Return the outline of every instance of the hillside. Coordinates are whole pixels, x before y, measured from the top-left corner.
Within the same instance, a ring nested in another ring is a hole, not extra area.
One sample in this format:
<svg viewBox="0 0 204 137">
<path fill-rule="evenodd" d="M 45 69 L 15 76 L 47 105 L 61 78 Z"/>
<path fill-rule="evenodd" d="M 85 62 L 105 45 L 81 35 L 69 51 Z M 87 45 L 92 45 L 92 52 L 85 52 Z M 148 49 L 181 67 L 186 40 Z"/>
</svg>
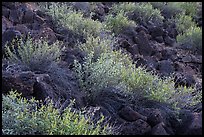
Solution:
<svg viewBox="0 0 204 137">
<path fill-rule="evenodd" d="M 97 135 L 101 134 L 122 135 L 202 135 L 202 2 L 62 2 L 35 2 L 2 2 L 2 134 L 29 135 L 33 134 L 46 135 Z"/>
</svg>

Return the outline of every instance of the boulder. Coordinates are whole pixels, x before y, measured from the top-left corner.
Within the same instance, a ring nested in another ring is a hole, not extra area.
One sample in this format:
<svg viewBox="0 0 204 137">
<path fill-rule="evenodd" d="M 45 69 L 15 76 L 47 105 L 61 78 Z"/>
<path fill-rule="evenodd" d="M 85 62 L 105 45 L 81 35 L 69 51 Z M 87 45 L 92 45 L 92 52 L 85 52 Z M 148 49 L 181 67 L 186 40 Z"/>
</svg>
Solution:
<svg viewBox="0 0 204 137">
<path fill-rule="evenodd" d="M 162 37 L 164 38 L 164 40 L 165 44 L 171 47 L 173 47 L 174 46 L 176 42 L 175 39 L 171 38 L 167 35 L 167 36 Z"/>
<path fill-rule="evenodd" d="M 34 73 L 30 71 L 16 72 L 12 73 L 7 71 L 3 71 L 2 76 L 2 88 L 3 92 L 7 93 L 7 91 L 8 93 L 11 89 L 16 90 L 20 93 L 22 93 L 22 96 L 27 97 L 25 96 L 30 96 L 34 93 L 33 88 L 34 82 L 35 84 L 35 79 L 36 77 Z"/>
<path fill-rule="evenodd" d="M 182 135 L 202 135 L 202 112 L 198 113 L 195 112 L 193 113 L 188 110 L 181 110 L 179 116 L 180 117 L 182 122 L 181 123 L 180 127 L 177 128 L 177 134 Z"/>
<path fill-rule="evenodd" d="M 165 42 L 164 41 L 162 36 L 158 36 L 154 38 L 157 42 L 161 43 Z"/>
<path fill-rule="evenodd" d="M 165 60 L 169 59 L 173 61 L 175 61 L 177 58 L 177 51 L 174 49 L 170 48 L 166 47 L 168 48 L 164 48 L 161 52 L 163 61 L 164 60 Z"/>
<path fill-rule="evenodd" d="M 29 10 L 27 10 L 27 12 L 26 10 L 22 19 L 22 23 L 24 24 L 25 23 L 33 23 L 34 21 L 34 17 L 35 13 L 33 11 Z"/>
<path fill-rule="evenodd" d="M 3 17 L 9 18 L 10 11 L 11 10 L 5 7 L 2 7 L 2 16 L 5 16 Z"/>
<path fill-rule="evenodd" d="M 145 121 L 147 120 L 147 117 L 144 116 L 135 111 L 131 108 L 128 106 L 126 106 L 122 108 L 118 113 L 121 118 L 125 119 L 125 120 L 130 122 L 135 121 L 139 119 L 141 119 Z"/>
<path fill-rule="evenodd" d="M 16 24 L 20 23 L 21 19 L 22 21 L 23 13 L 18 10 L 11 10 L 9 16 L 9 20 L 15 24 Z"/>
<path fill-rule="evenodd" d="M 32 37 L 35 39 L 42 39 L 42 38 L 47 40 L 48 42 L 48 44 L 54 44 L 52 43 L 56 42 L 57 38 L 55 35 L 55 33 L 51 28 L 47 27 L 40 29 L 36 35 Z"/>
<path fill-rule="evenodd" d="M 2 17 L 2 35 L 8 28 L 12 28 L 13 26 L 12 21 L 11 23 L 8 19 L 3 16 Z"/>
<path fill-rule="evenodd" d="M 135 37 L 136 42 L 138 45 L 139 53 L 142 55 L 146 56 L 150 56 L 152 54 L 153 50 L 153 48 L 152 48 L 145 32 L 144 31 L 140 31 L 138 35 L 136 36 L 138 37 Z"/>
<path fill-rule="evenodd" d="M 165 126 L 163 122 L 162 122 L 158 124 L 153 127 L 151 131 L 151 135 L 169 135 L 166 131 L 164 127 L 162 126 Z"/>
<path fill-rule="evenodd" d="M 118 112 L 124 105 L 126 102 L 124 98 L 125 97 L 121 95 L 119 90 L 112 87 L 108 87 L 106 88 L 105 88 L 101 91 L 96 94 L 95 97 L 95 98 L 92 103 L 99 105 L 97 106 L 102 106 L 107 109 L 110 113 L 114 114 Z"/>
<path fill-rule="evenodd" d="M 158 68 L 160 72 L 163 76 L 169 76 L 172 72 L 173 74 L 174 68 L 173 63 L 171 61 L 167 60 L 163 60 L 159 62 L 159 67 Z"/>
<path fill-rule="evenodd" d="M 164 31 L 161 27 L 155 26 L 154 26 L 150 28 L 149 27 L 149 31 L 151 35 L 153 38 L 161 36 L 163 36 L 164 32 Z"/>
<path fill-rule="evenodd" d="M 151 126 L 146 122 L 141 119 L 139 119 L 133 122 L 128 122 L 124 123 L 121 127 L 120 134 L 125 135 L 143 135 L 148 134 L 151 130 Z"/>
</svg>

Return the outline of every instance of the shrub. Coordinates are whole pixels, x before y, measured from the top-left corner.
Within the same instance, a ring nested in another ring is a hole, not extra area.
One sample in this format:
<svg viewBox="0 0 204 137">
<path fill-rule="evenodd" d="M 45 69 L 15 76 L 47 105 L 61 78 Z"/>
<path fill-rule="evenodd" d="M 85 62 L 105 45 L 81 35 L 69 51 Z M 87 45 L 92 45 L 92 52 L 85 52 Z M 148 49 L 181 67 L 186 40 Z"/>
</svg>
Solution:
<svg viewBox="0 0 204 137">
<path fill-rule="evenodd" d="M 160 10 L 161 11 L 164 9 L 166 2 L 150 2 L 151 5 L 155 8 Z"/>
<path fill-rule="evenodd" d="M 10 62 L 21 64 L 27 66 L 30 70 L 37 71 L 41 71 L 45 69 L 53 62 L 57 62 L 60 56 L 60 53 L 59 42 L 57 42 L 51 45 L 48 45 L 48 42 L 41 40 L 34 41 L 30 38 L 29 38 L 24 42 L 21 40 L 19 40 L 17 47 L 14 47 L 14 43 L 10 48 L 7 44 L 6 49 L 6 53 Z"/>
<path fill-rule="evenodd" d="M 110 12 L 116 14 L 121 13 L 119 12 L 124 11 L 124 13 L 134 12 L 132 11 L 134 11 L 136 6 L 135 3 L 131 2 L 122 2 L 118 4 L 114 4 L 111 8 Z"/>
<path fill-rule="evenodd" d="M 123 28 L 130 26 L 134 26 L 136 25 L 133 21 L 129 20 L 128 19 L 125 15 L 124 17 L 124 11 L 120 11 L 116 16 L 114 16 L 111 14 L 107 15 L 105 21 L 106 29 L 111 30 L 113 33 L 118 34 L 119 34 L 122 29 L 123 31 Z"/>
<path fill-rule="evenodd" d="M 137 21 L 140 17 L 142 20 L 142 21 L 146 22 L 151 21 L 155 24 L 158 24 L 159 25 L 163 23 L 163 19 L 164 19 L 160 12 L 160 10 L 156 9 L 154 9 L 150 3 L 136 3 L 135 9 L 134 11 L 135 17 L 134 15 L 135 19 L 134 19 L 137 23 Z"/>
<path fill-rule="evenodd" d="M 190 16 L 193 17 L 197 14 L 198 4 L 197 2 L 182 2 L 180 6 L 185 12 L 185 14 Z"/>
<path fill-rule="evenodd" d="M 148 72 L 143 68 L 140 67 L 136 68 L 134 64 L 132 64 L 131 58 L 125 54 L 122 54 L 121 51 L 111 51 L 107 53 L 102 53 L 100 57 L 95 61 L 93 59 L 93 52 L 89 54 L 84 63 L 82 64 L 75 62 L 75 69 L 79 79 L 80 87 L 83 91 L 87 92 L 90 100 L 95 99 L 95 95 L 102 89 L 109 86 L 113 86 L 122 90 L 125 94 L 135 93 L 161 102 L 165 102 L 173 105 L 174 106 L 185 107 L 182 105 L 188 105 L 192 104 L 192 99 L 194 102 L 198 101 L 191 96 L 193 89 L 185 89 L 185 96 L 189 95 L 189 101 L 184 104 L 182 102 L 182 98 L 184 98 L 184 94 L 181 94 L 180 90 L 177 91 L 174 86 L 173 78 L 168 78 L 163 80 L 159 78 L 159 77 Z M 177 98 L 181 98 L 180 100 Z"/>
<path fill-rule="evenodd" d="M 93 124 L 87 117 L 87 119 L 80 113 L 74 112 L 76 111 L 71 110 L 71 103 L 65 110 L 61 116 L 58 111 L 58 110 L 54 108 L 52 102 L 46 105 L 41 105 L 41 107 L 37 104 L 42 103 L 34 99 L 28 100 L 22 97 L 17 93 L 12 91 L 8 96 L 3 95 L 2 106 L 2 133 L 5 135 L 29 135 L 33 134 L 48 135 L 90 135 L 107 134 L 111 134 L 110 128 L 106 124 L 103 128 L 100 125 L 103 119 L 102 117 L 97 124 Z"/>
<path fill-rule="evenodd" d="M 67 6 L 66 4 L 55 3 L 51 3 L 51 4 L 47 10 L 46 8 L 47 13 L 49 14 L 55 19 L 62 25 L 74 31 L 78 34 L 82 34 L 85 36 L 90 35 L 97 36 L 102 29 L 102 25 L 99 21 L 95 21 L 90 18 L 85 18 L 83 17 L 83 13 L 75 11 L 71 6 Z"/>
<path fill-rule="evenodd" d="M 192 17 L 184 14 L 178 14 L 180 15 L 176 16 L 176 28 L 177 26 L 178 33 L 182 33 L 186 32 L 189 28 L 194 27 L 196 27 L 196 23 L 193 21 Z"/>
<path fill-rule="evenodd" d="M 110 9 L 112 9 L 112 13 L 117 14 L 118 14 L 122 11 L 124 11 L 123 14 L 123 16 L 127 16 L 133 14 L 134 12 L 134 18 L 130 18 L 135 21 L 137 22 L 135 23 L 139 23 L 138 20 L 140 18 L 143 20 L 141 21 L 148 22 L 146 21 L 151 21 L 156 24 L 161 24 L 163 21 L 163 16 L 161 16 L 160 10 L 156 9 L 154 9 L 150 3 L 135 3 L 131 2 L 127 3 L 125 2 L 121 2 L 123 3 L 116 4 Z"/>
<path fill-rule="evenodd" d="M 198 7 L 196 2 L 167 2 L 166 4 L 162 4 L 158 2 L 152 2 L 151 4 L 157 8 L 159 8 L 162 12 L 163 13 L 164 13 L 167 18 L 171 18 L 176 16 L 177 15 L 182 13 L 189 16 L 194 17 L 196 15 L 197 11 L 197 7 Z"/>
<path fill-rule="evenodd" d="M 184 46 L 184 48 L 193 50 L 197 50 L 197 51 L 202 53 L 202 29 L 198 27 L 191 27 L 183 34 L 181 34 L 177 36 L 177 40 L 180 45 Z"/>
<path fill-rule="evenodd" d="M 185 11 L 179 6 L 181 6 L 181 2 L 168 2 L 163 9 L 163 12 L 167 18 L 172 18 L 181 13 Z"/>
<path fill-rule="evenodd" d="M 81 43 L 78 45 L 81 50 L 88 54 L 92 53 L 93 51 L 94 57 L 92 58 L 97 59 L 101 54 L 102 53 L 106 53 L 112 50 L 113 50 L 114 47 L 113 46 L 115 42 L 113 35 L 109 35 L 105 34 L 104 35 L 103 37 L 97 36 L 99 37 L 88 36 L 86 40 L 86 43 L 82 43 L 81 45 Z"/>
</svg>

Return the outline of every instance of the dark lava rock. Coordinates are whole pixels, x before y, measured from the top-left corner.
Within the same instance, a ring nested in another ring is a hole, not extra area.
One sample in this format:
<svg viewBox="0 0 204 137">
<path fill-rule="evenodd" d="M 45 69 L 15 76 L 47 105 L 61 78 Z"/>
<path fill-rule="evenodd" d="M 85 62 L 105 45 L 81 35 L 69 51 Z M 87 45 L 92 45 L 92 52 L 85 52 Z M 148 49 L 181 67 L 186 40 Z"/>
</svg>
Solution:
<svg viewBox="0 0 204 137">
<path fill-rule="evenodd" d="M 137 112 L 133 110 L 133 109 L 128 106 L 126 106 L 124 107 L 118 112 L 120 117 L 130 122 L 135 121 L 139 119 L 141 119 L 145 121 L 148 119 L 144 116 L 143 116 Z"/>
<path fill-rule="evenodd" d="M 169 76 L 173 71 L 174 73 L 174 67 L 172 62 L 168 60 L 163 60 L 159 62 L 159 69 L 160 73 L 164 76 Z"/>
<path fill-rule="evenodd" d="M 35 79 L 36 77 L 34 73 L 30 71 L 18 72 L 14 72 L 14 73 L 3 71 L 2 76 L 2 88 L 3 92 L 7 93 L 8 92 L 12 89 L 14 89 L 23 94 L 21 95 L 25 97 L 27 96 L 31 96 L 34 93 L 33 88 L 34 82 L 35 84 Z"/>
<path fill-rule="evenodd" d="M 161 36 L 163 36 L 164 31 L 161 27 L 155 26 L 150 28 L 149 29 L 150 33 L 153 38 Z"/>
<path fill-rule="evenodd" d="M 124 96 L 120 95 L 120 91 L 119 90 L 112 87 L 108 87 L 104 89 L 98 93 L 97 94 L 95 97 L 95 98 L 92 103 L 95 104 L 99 105 L 97 106 L 102 106 L 106 108 L 110 113 L 114 114 L 118 112 L 126 103 L 125 98 L 124 100 Z"/>
<path fill-rule="evenodd" d="M 175 87 L 182 86 L 190 87 L 194 85 L 195 84 L 195 80 L 193 76 L 193 75 L 186 74 L 180 75 L 182 74 L 176 74 L 175 77 L 174 82 L 175 80 Z"/>
<path fill-rule="evenodd" d="M 133 122 L 128 122 L 122 125 L 121 129 L 120 134 L 125 135 L 143 135 L 148 134 L 151 130 L 151 126 L 146 122 L 141 119 L 139 119 Z"/>
<path fill-rule="evenodd" d="M 164 41 L 162 36 L 158 36 L 154 38 L 157 42 L 161 43 L 165 42 Z"/>
<path fill-rule="evenodd" d="M 172 59 L 170 60 L 175 61 L 177 58 L 177 51 L 175 49 L 165 48 L 165 49 L 161 51 L 162 57 L 162 59 L 167 60 L 168 59 Z"/>
<path fill-rule="evenodd" d="M 164 36 L 164 40 L 165 44 L 166 44 L 171 47 L 173 47 L 176 41 L 174 40 L 176 39 L 171 38 L 168 36 Z"/>
<path fill-rule="evenodd" d="M 178 127 L 177 131 L 179 135 L 202 135 L 202 112 L 198 113 L 195 112 L 193 113 L 187 110 L 181 110 L 179 116 L 181 119 L 182 120 L 181 125 L 182 126 Z"/>
<path fill-rule="evenodd" d="M 24 14 L 22 21 L 22 23 L 33 23 L 34 21 L 34 17 L 35 13 L 33 11 L 29 10 L 27 10 Z"/>
<path fill-rule="evenodd" d="M 148 56 L 150 56 L 152 54 L 153 50 L 153 49 L 150 44 L 146 34 L 144 31 L 140 31 L 138 35 L 137 36 L 136 38 L 135 36 L 136 43 L 138 44 L 138 48 L 141 55 Z"/>
<path fill-rule="evenodd" d="M 151 135 L 169 135 L 166 131 L 164 127 L 162 126 L 165 126 L 163 122 L 162 122 L 158 124 L 153 127 L 151 131 Z"/>
</svg>

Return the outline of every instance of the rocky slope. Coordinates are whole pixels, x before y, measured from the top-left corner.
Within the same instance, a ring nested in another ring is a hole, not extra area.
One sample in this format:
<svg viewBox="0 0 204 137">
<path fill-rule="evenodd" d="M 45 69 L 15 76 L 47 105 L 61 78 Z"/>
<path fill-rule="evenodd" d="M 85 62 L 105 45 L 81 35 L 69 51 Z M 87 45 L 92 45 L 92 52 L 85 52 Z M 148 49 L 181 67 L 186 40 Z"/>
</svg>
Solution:
<svg viewBox="0 0 204 137">
<path fill-rule="evenodd" d="M 85 94 L 81 92 L 74 74 L 72 70 L 74 59 L 82 61 L 85 55 L 79 50 L 70 48 L 64 51 L 60 65 L 59 72 L 62 71 L 66 73 L 66 86 L 61 86 L 54 77 L 49 75 L 54 72 L 50 70 L 42 75 L 28 70 L 22 66 L 14 64 L 9 64 L 6 59 L 2 59 L 2 89 L 3 93 L 7 93 L 11 89 L 15 89 L 21 92 L 27 98 L 35 97 L 37 99 L 45 100 L 46 97 L 50 97 L 57 103 L 60 95 L 63 99 L 57 107 L 62 110 L 68 105 L 69 99 L 76 99 L 76 109 L 86 107 L 85 113 L 88 115 L 94 112 L 93 119 L 97 119 L 101 112 L 110 123 L 114 124 L 118 133 L 124 135 L 171 135 L 180 134 L 189 135 L 202 134 L 202 104 L 198 104 L 195 108 L 182 109 L 178 115 L 169 105 L 146 99 L 137 100 L 137 97 L 120 94 L 114 87 L 109 87 L 98 93 L 97 99 L 90 103 L 86 98 Z M 122 49 L 131 55 L 137 66 L 141 65 L 146 67 L 148 71 L 153 71 L 160 76 L 170 76 L 174 71 L 176 86 L 181 85 L 193 86 L 202 91 L 202 54 L 198 53 L 192 53 L 188 50 L 177 47 L 176 40 L 177 31 L 174 24 L 170 25 L 164 25 L 159 27 L 152 24 L 144 24 L 140 23 L 137 27 L 124 29 L 118 36 L 119 40 L 116 46 Z M 68 29 L 64 28 L 57 29 L 56 24 L 51 17 L 39 10 L 36 5 L 29 3 L 14 3 L 2 2 L 2 45 L 3 55 L 6 42 L 11 42 L 17 36 L 25 39 L 30 32 L 32 38 L 36 39 L 43 38 L 51 44 L 58 40 L 63 42 L 73 47 L 77 41 L 85 42 L 83 37 Z M 103 22 L 104 16 L 108 13 L 112 3 L 98 3 L 93 19 L 97 19 Z M 89 3 L 84 4 L 74 3 L 75 8 L 79 10 L 89 10 Z"/>
</svg>

